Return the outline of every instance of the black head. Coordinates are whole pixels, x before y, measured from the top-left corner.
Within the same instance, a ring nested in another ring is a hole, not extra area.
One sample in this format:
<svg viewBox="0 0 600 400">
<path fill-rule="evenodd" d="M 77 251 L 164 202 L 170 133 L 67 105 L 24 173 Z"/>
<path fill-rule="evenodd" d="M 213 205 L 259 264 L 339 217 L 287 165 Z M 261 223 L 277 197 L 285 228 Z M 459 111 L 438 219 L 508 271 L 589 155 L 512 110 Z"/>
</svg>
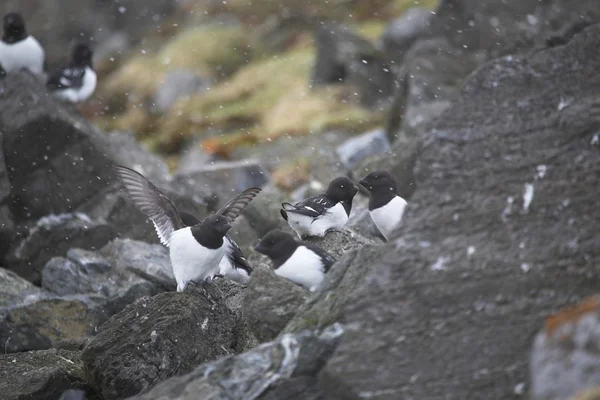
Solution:
<svg viewBox="0 0 600 400">
<path fill-rule="evenodd" d="M 359 182 L 364 187 L 371 192 L 391 192 L 396 195 L 396 184 L 395 180 L 391 174 L 385 171 L 374 171 L 362 178 Z"/>
<path fill-rule="evenodd" d="M 286 259 L 297 249 L 298 245 L 295 239 L 288 233 L 278 230 L 272 230 L 263 237 L 254 249 L 258 252 L 269 257 L 274 261 L 282 259 Z"/>
<path fill-rule="evenodd" d="M 228 219 L 221 215 L 216 214 L 208 217 L 201 223 L 202 227 L 207 231 L 214 232 L 224 237 L 227 232 L 231 229 L 231 225 Z"/>
<path fill-rule="evenodd" d="M 341 201 L 351 202 L 355 195 L 358 191 L 358 187 L 347 177 L 338 177 L 331 181 L 328 187 L 326 192 L 326 196 L 330 199 L 338 202 Z"/>
<path fill-rule="evenodd" d="M 73 48 L 72 53 L 72 65 L 83 67 L 87 66 L 92 67 L 92 59 L 93 53 L 91 49 L 87 44 L 83 43 L 79 43 Z"/>
<path fill-rule="evenodd" d="M 13 43 L 25 39 L 27 36 L 24 18 L 20 14 L 15 12 L 11 12 L 6 14 L 3 19 L 3 35 L 2 40 L 8 43 Z"/>
</svg>

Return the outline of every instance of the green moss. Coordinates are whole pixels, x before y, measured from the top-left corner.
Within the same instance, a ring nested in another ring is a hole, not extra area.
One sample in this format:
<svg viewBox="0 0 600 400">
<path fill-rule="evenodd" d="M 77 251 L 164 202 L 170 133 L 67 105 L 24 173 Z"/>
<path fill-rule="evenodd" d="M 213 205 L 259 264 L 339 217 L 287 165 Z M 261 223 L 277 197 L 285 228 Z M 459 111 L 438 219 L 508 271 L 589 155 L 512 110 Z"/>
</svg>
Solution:
<svg viewBox="0 0 600 400">
<path fill-rule="evenodd" d="M 439 0 L 394 0 L 388 7 L 387 12 L 393 16 L 399 16 L 401 15 L 411 8 L 419 7 L 432 10 L 436 9 L 439 3 Z"/>
</svg>

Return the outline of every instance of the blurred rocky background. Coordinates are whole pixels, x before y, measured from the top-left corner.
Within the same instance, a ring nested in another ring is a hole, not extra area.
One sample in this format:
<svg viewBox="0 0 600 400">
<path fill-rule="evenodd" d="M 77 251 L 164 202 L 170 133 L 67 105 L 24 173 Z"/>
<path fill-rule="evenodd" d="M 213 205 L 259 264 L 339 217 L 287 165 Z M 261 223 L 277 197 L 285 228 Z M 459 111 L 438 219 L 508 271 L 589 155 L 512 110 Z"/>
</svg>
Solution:
<svg viewBox="0 0 600 400">
<path fill-rule="evenodd" d="M 419 0 L 251 0 L 4 0 L 0 12 L 22 11 L 30 30 L 45 48 L 49 69 L 63 62 L 76 39 L 92 42 L 99 82 L 94 98 L 77 108 L 56 102 L 27 74 L 14 74 L 0 81 L 0 390 L 3 399 L 443 399 L 600 399 L 600 299 L 600 228 L 600 3 L 596 0 Z M 401 228 L 393 241 L 384 244 L 369 217 L 364 194 L 357 195 L 347 230 L 314 241 L 339 259 L 315 294 L 277 276 L 250 247 L 271 228 L 287 229 L 278 212 L 280 201 L 297 200 L 324 189 L 330 179 L 343 174 L 356 180 L 373 169 L 387 169 L 397 178 L 399 194 L 410 202 Z M 159 244 L 150 222 L 126 200 L 111 172 L 113 163 L 133 167 L 154 182 L 181 208 L 205 217 L 233 193 L 255 185 L 264 189 L 231 231 L 256 270 L 247 288 L 221 279 L 201 289 L 176 293 L 167 250 Z"/>
</svg>

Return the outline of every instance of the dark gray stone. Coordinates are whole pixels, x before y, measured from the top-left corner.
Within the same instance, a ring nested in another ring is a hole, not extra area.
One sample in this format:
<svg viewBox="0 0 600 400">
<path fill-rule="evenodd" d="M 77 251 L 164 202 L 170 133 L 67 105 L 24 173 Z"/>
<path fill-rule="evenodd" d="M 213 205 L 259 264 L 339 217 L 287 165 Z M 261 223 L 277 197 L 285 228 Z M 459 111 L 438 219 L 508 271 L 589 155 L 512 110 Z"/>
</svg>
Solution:
<svg viewBox="0 0 600 400">
<path fill-rule="evenodd" d="M 73 248 L 68 250 L 67 255 L 68 259 L 76 263 L 87 273 L 105 273 L 110 271 L 111 265 L 109 261 L 97 252 L 87 250 L 78 248 Z"/>
<path fill-rule="evenodd" d="M 80 389 L 78 390 L 68 390 L 85 393 L 82 389 L 89 389 L 83 378 L 82 364 L 79 352 L 52 349 L 46 350 L 0 355 L 0 392 L 5 400 L 19 400 L 30 399 L 34 400 L 53 399 L 74 400 L 78 397 L 61 397 L 61 393 L 68 389 Z"/>
<path fill-rule="evenodd" d="M 318 379 L 313 377 L 302 376 L 300 377 L 292 378 L 282 381 L 279 385 L 257 398 L 260 400 L 324 400 L 323 396 L 318 386 Z"/>
<path fill-rule="evenodd" d="M 408 10 L 400 17 L 390 22 L 385 31 L 380 39 L 380 42 L 387 55 L 388 53 L 396 65 L 401 65 L 404 57 L 405 53 L 418 38 L 428 33 L 430 29 L 430 21 L 433 15 L 431 11 L 426 9 L 416 7 Z"/>
<path fill-rule="evenodd" d="M 560 307 L 596 292 L 599 260 L 596 222 L 600 217 L 600 200 L 590 188 L 600 186 L 598 147 L 591 144 L 598 127 L 600 77 L 596 72 L 600 66 L 600 26 L 594 26 L 575 36 L 568 44 L 520 56 L 504 57 L 482 67 L 464 84 L 460 99 L 445 112 L 426 135 L 414 170 L 420 187 L 412 197 L 397 238 L 382 248 L 363 248 L 356 257 L 372 257 L 361 264 L 366 272 L 340 308 L 345 322 L 357 329 L 349 329 L 337 350 L 320 374 L 320 384 L 326 398 L 358 398 L 366 394 L 377 399 L 418 398 L 422 399 L 511 398 L 527 382 L 528 364 L 527 349 L 544 318 Z M 357 262 L 347 259 L 332 271 Z"/>
<path fill-rule="evenodd" d="M 67 213 L 69 214 L 52 215 L 42 218 L 33 226 L 29 230 L 29 234 L 19 242 L 13 244 L 3 263 L 5 267 L 15 272 L 34 283 L 39 284 L 41 280 L 41 272 L 46 263 L 53 257 L 65 255 L 68 249 L 75 247 L 90 249 L 99 249 L 115 237 L 111 227 L 103 221 L 92 220 L 84 214 L 76 213 Z"/>
<path fill-rule="evenodd" d="M 316 60 L 311 79 L 311 83 L 315 86 L 333 84 L 347 83 L 357 91 L 360 103 L 367 106 L 374 106 L 379 103 L 387 100 L 392 96 L 394 77 L 390 69 L 389 62 L 385 54 L 377 49 L 370 41 L 352 32 L 348 28 L 330 23 L 317 24 L 315 36 L 316 46 Z"/>
<path fill-rule="evenodd" d="M 28 281 L 13 272 L 3 268 L 0 268 L 0 308 L 11 306 L 30 300 L 35 300 L 44 293 L 40 288 L 35 286 Z"/>
<path fill-rule="evenodd" d="M 70 296 L 61 298 L 53 297 L 43 297 L 34 301 L 0 309 L 0 337 L 5 352 L 17 352 L 33 350 L 42 350 L 59 346 L 61 342 L 77 340 L 95 335 L 95 331 L 107 318 L 102 307 L 105 301 L 102 297 Z"/>
<path fill-rule="evenodd" d="M 82 390 L 73 389 L 69 389 L 63 393 L 59 399 L 60 400 L 87 400 L 86 392 Z"/>
<path fill-rule="evenodd" d="M 387 135 L 383 129 L 377 129 L 349 139 L 337 147 L 336 150 L 340 159 L 347 169 L 353 169 L 359 162 L 368 157 L 386 152 L 390 150 L 390 144 Z"/>
<path fill-rule="evenodd" d="M 200 190 L 208 193 L 212 193 L 216 198 L 218 205 L 222 205 L 235 195 L 251 187 L 263 187 L 270 181 L 270 173 L 256 160 L 241 160 L 239 161 L 223 161 L 207 163 L 192 170 L 188 170 L 184 173 L 176 174 L 174 180 L 174 185 L 182 184 L 196 191 Z"/>
<path fill-rule="evenodd" d="M 175 290 L 176 284 L 169 256 L 168 249 L 161 245 L 157 245 L 126 239 L 116 239 L 100 250 L 100 254 L 107 258 L 118 271 L 129 271 L 167 290 Z"/>
<path fill-rule="evenodd" d="M 0 259 L 4 257 L 10 248 L 11 245 L 17 236 L 17 231 L 9 207 L 3 204 L 0 208 Z"/>
<path fill-rule="evenodd" d="M 251 225 L 256 231 L 258 238 L 262 237 L 272 229 L 281 229 L 292 232 L 287 223 L 280 215 L 281 203 L 289 200 L 283 193 L 272 185 L 265 186 L 260 194 L 248 205 L 244 211 L 244 215 Z"/>
<path fill-rule="evenodd" d="M 304 239 L 303 241 L 317 246 L 321 248 L 337 259 L 340 259 L 343 255 L 352 250 L 361 248 L 366 244 L 374 243 L 374 240 L 365 238 L 357 233 L 347 229 L 340 231 L 330 231 L 323 238 L 311 237 Z"/>
<path fill-rule="evenodd" d="M 172 292 L 160 294 L 151 298 L 141 299 L 110 319 L 100 328 L 98 333 L 85 349 L 82 357 L 88 382 L 107 400 L 120 399 L 146 391 L 167 378 L 189 372 L 198 365 L 236 351 L 238 325 L 239 321 L 235 314 L 226 307 L 224 298 L 217 285 L 209 284 L 200 289 L 195 287 L 180 293 Z"/>
<path fill-rule="evenodd" d="M 284 278 L 277 276 L 271 268 L 263 264 L 254 269 L 248 286 L 245 290 L 242 309 L 245 321 L 249 329 L 260 342 L 266 342 L 274 339 L 282 330 L 304 302 L 308 296 L 309 292 L 298 285 Z"/>
<path fill-rule="evenodd" d="M 204 364 L 188 374 L 169 379 L 143 395 L 135 396 L 130 400 L 164 400 L 176 398 L 183 400 L 201 399 L 254 399 L 267 392 L 270 387 L 282 384 L 294 384 L 288 379 L 314 375 L 322 368 L 324 362 L 334 350 L 343 332 L 342 326 L 336 325 L 320 333 L 306 331 L 296 335 L 286 334 L 272 342 L 267 343 L 245 353 L 224 358 Z"/>
</svg>

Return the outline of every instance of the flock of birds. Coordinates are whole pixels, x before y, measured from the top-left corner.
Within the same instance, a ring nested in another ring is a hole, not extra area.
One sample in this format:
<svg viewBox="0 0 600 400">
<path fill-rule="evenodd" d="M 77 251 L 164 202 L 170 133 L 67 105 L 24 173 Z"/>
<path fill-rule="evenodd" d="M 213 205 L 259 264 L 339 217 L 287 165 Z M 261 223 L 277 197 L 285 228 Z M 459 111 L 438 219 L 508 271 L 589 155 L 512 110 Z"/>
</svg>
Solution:
<svg viewBox="0 0 600 400">
<path fill-rule="evenodd" d="M 118 166 L 114 170 L 130 199 L 153 223 L 161 243 L 169 248 L 170 258 L 177 284 L 177 291 L 183 291 L 189 283 L 200 283 L 221 276 L 243 284 L 248 282 L 252 269 L 239 246 L 227 234 L 236 218 L 262 189 L 250 188 L 234 197 L 213 215 L 202 220 L 191 213 L 177 210 L 169 199 L 154 185 L 143 176 L 129 168 Z M 282 203 L 281 215 L 300 239 L 311 237 L 322 237 L 330 231 L 343 229 L 349 219 L 353 200 L 359 188 L 347 177 L 340 177 L 331 181 L 325 193 L 308 198 L 296 204 Z M 316 246 L 296 240 L 291 234 L 278 230 L 273 230 L 264 236 L 254 250 L 269 257 L 277 274 L 312 291 L 317 287 L 336 260 L 324 250 Z M 0 41 L 0 77 L 26 69 L 38 77 L 45 77 L 45 53 L 39 42 L 32 36 L 27 34 L 25 22 L 21 14 L 12 12 L 3 16 L 3 35 Z M 93 94 L 98 79 L 92 65 L 92 51 L 86 43 L 79 43 L 73 47 L 70 65 L 50 75 L 46 82 L 48 90 L 59 99 L 73 103 L 83 102 Z M 407 202 L 397 194 L 395 179 L 384 170 L 370 173 L 358 182 L 370 192 L 369 208 L 370 216 L 386 240 L 400 223 Z"/>
<path fill-rule="evenodd" d="M 45 68 L 45 53 L 43 48 L 35 38 L 27 33 L 25 21 L 19 13 L 11 12 L 3 16 L 3 35 L 0 41 L 0 77 L 5 77 L 12 73 L 25 69 L 42 79 L 46 79 Z M 93 51 L 86 43 L 77 43 L 72 50 L 70 64 L 49 75 L 45 85 L 53 95 L 61 100 L 72 103 L 79 103 L 88 99 L 93 93 L 96 87 L 97 77 L 92 64 Z"/>
<path fill-rule="evenodd" d="M 141 174 L 127 167 L 117 166 L 113 169 L 128 196 L 137 208 L 145 214 L 153 223 L 161 243 L 169 248 L 171 262 L 177 285 L 177 291 L 182 291 L 190 284 L 200 284 L 217 276 L 225 277 L 242 284 L 248 283 L 252 270 L 241 249 L 227 233 L 235 220 L 249 203 L 260 193 L 261 188 L 250 188 L 235 196 L 215 213 L 203 220 L 190 213 L 177 210 L 173 204 L 160 190 Z M 359 188 L 347 177 L 338 177 L 330 182 L 326 192 L 306 199 L 296 204 L 282 203 L 281 215 L 301 240 L 308 237 L 324 237 L 328 232 L 343 229 L 349 218 L 354 197 Z M 324 250 L 314 245 L 296 240 L 293 236 L 280 230 L 272 230 L 261 239 L 254 249 L 271 259 L 275 273 L 311 291 L 315 290 L 336 260 Z M 400 224 L 407 202 L 397 194 L 395 179 L 387 171 L 376 171 L 370 173 L 358 182 L 369 191 L 369 211 L 371 218 L 386 240 Z"/>
</svg>

